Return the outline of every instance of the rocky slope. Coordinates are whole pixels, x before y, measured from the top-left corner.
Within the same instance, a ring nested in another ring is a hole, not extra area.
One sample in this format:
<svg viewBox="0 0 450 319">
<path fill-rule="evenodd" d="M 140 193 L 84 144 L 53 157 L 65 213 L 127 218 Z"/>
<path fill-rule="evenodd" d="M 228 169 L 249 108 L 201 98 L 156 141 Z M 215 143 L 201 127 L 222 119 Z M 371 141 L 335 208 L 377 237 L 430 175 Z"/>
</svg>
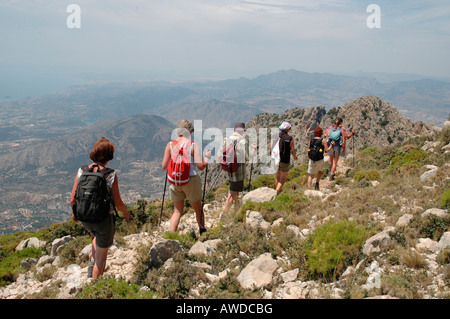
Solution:
<svg viewBox="0 0 450 319">
<path fill-rule="evenodd" d="M 220 186 L 205 207 L 207 233 L 199 238 L 194 213 L 183 215 L 178 234 L 195 240 L 162 239 L 168 229 L 171 207 L 166 210 L 161 227 L 149 225 L 134 233 L 117 234 L 114 247 L 110 248 L 105 276 L 116 280 L 139 284 L 141 292 L 155 291 L 157 298 L 264 298 L 268 299 L 367 298 L 441 299 L 450 297 L 450 227 L 448 187 L 450 180 L 450 126 L 417 144 L 402 144 L 384 167 L 378 162 L 371 162 L 366 149 L 356 153 L 356 166 L 351 166 L 349 159 L 341 161 L 336 180 L 321 184 L 320 191 L 308 190 L 304 184 L 305 176 L 300 173 L 304 168 L 298 166 L 293 169 L 281 195 L 277 197 L 272 187 L 260 187 L 244 195 L 241 203 L 234 212 L 225 213 L 222 208 L 226 193 Z M 68 235 L 49 242 L 27 239 L 21 242 L 17 250 L 30 246 L 47 248 L 43 258 L 22 260 L 23 269 L 14 282 L 0 289 L 0 298 L 75 298 L 87 285 L 95 287 L 96 283 L 86 277 L 89 245 L 75 253 L 76 264 L 62 264 L 65 246 L 78 240 Z M 348 251 L 353 257 L 342 264 L 337 263 L 331 277 L 314 276 L 307 269 L 316 252 L 307 253 L 308 244 L 324 226 L 334 226 L 342 223 L 354 223 L 367 229 L 362 242 L 348 246 Z M 414 157 L 410 163 L 404 162 L 412 151 L 422 154 L 420 159 Z M 371 148 L 372 156 L 387 156 L 388 150 L 376 152 L 376 148 Z M 370 170 L 380 173 L 360 179 L 358 173 L 363 175 Z M 353 172 L 346 178 L 349 168 Z"/>
</svg>

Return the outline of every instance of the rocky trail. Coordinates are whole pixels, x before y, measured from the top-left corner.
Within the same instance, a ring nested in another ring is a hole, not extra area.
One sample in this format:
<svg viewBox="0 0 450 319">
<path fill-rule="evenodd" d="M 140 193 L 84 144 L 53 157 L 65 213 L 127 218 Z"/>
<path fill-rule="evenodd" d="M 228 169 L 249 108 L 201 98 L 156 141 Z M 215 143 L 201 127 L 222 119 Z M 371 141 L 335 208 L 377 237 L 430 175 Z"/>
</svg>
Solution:
<svg viewBox="0 0 450 319">
<path fill-rule="evenodd" d="M 264 298 L 272 299 L 339 298 L 344 298 L 345 280 L 357 272 L 364 272 L 368 279 L 362 286 L 362 290 L 376 288 L 384 271 L 384 264 L 376 260 L 368 263 L 363 260 L 354 267 L 350 265 L 338 281 L 325 284 L 315 281 L 302 281 L 297 279 L 299 268 L 286 271 L 279 265 L 291 263 L 287 256 L 278 256 L 275 260 L 270 253 L 265 253 L 250 261 L 244 269 L 239 269 L 240 273 L 237 278 L 242 288 L 261 289 Z M 29 270 L 20 274 L 15 282 L 0 288 L 0 299 L 45 298 L 46 289 L 57 289 L 57 299 L 74 299 L 85 285 L 92 283 L 92 279 L 87 278 L 87 263 L 91 253 L 91 245 L 86 246 L 79 255 L 77 263 L 66 266 L 61 264 L 59 253 L 74 237 L 66 236 L 53 241 L 50 253 L 38 259 L 29 258 L 22 261 L 21 266 Z M 107 264 L 104 276 L 127 281 L 131 280 L 138 264 L 138 251 L 143 247 L 151 247 L 149 255 L 166 267 L 172 255 L 182 248 L 176 241 L 163 239 L 164 235 L 169 229 L 170 220 L 163 220 L 160 227 L 150 233 L 142 232 L 121 237 L 109 250 Z M 436 261 L 437 254 L 450 245 L 450 232 L 446 232 L 438 242 L 427 238 L 421 238 L 414 249 L 427 261 L 427 271 L 432 280 L 422 293 L 425 298 L 438 298 L 450 293 L 450 289 L 446 282 L 440 266 Z M 383 231 L 366 240 L 363 250 L 367 255 L 373 252 L 384 253 L 393 239 L 388 235 L 398 227 L 404 226 L 411 218 L 410 214 L 404 214 L 397 222 L 396 226 L 386 226 Z M 214 201 L 204 204 L 205 223 L 208 230 L 216 227 L 221 223 L 230 223 L 230 213 L 224 213 L 223 208 L 226 195 L 221 193 Z M 320 191 L 306 189 L 303 195 L 309 198 L 319 198 L 324 202 L 331 196 L 346 190 L 344 186 L 338 185 L 327 177 L 320 181 Z M 244 194 L 240 197 L 241 203 L 251 200 L 257 202 L 273 200 L 276 196 L 276 191 L 270 188 L 263 187 Z M 250 227 L 268 229 L 280 224 L 282 220 L 276 220 L 272 223 L 267 222 L 259 212 L 247 210 L 245 223 Z M 221 239 L 196 241 L 188 253 L 194 255 L 213 255 Z M 317 227 L 329 220 L 332 216 L 321 219 L 314 215 L 305 230 L 293 225 L 287 226 L 286 231 L 291 231 L 303 239 Z M 180 235 L 194 233 L 198 236 L 198 227 L 194 213 L 186 213 L 181 219 L 178 230 Z M 231 265 L 215 274 L 209 271 L 211 267 L 204 263 L 194 263 L 194 266 L 203 269 L 211 285 L 226 277 L 231 270 Z M 32 237 L 20 243 L 16 250 L 28 247 L 42 247 L 46 244 Z M 350 168 L 343 159 L 338 163 L 337 176 L 345 177 Z M 426 214 L 447 215 L 446 210 L 434 208 L 421 213 Z M 198 289 L 191 289 L 190 298 L 195 298 L 199 294 Z M 241 252 L 239 258 L 250 258 Z M 391 298 L 388 294 L 376 298 Z M 379 213 L 376 218 L 384 218 Z"/>
</svg>

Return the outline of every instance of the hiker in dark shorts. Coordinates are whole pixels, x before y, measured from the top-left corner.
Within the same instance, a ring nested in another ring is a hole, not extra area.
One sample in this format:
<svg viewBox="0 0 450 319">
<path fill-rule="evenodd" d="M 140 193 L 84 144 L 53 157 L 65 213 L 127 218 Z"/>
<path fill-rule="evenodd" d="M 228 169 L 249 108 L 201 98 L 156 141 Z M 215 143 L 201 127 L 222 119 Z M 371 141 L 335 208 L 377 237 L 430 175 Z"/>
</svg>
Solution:
<svg viewBox="0 0 450 319">
<path fill-rule="evenodd" d="M 243 191 L 244 187 L 244 181 L 246 173 L 246 162 L 249 161 L 249 155 L 247 149 L 247 142 L 244 136 L 246 130 L 245 123 L 236 121 L 233 134 L 230 136 L 225 138 L 220 149 L 218 154 L 222 154 L 224 149 L 229 145 L 236 142 L 235 148 L 237 160 L 239 164 L 236 171 L 232 173 L 228 173 L 228 179 L 230 183 L 230 187 L 227 198 L 225 204 L 224 211 L 228 211 L 231 205 L 237 202 L 238 200 L 239 193 Z M 252 145 L 252 150 L 251 157 L 253 157 L 255 153 L 256 148 L 256 144 Z"/>
<path fill-rule="evenodd" d="M 322 138 L 323 133 L 323 129 L 317 126 L 314 133 L 314 138 L 309 141 L 308 148 L 308 154 L 309 160 L 308 165 L 308 169 L 307 173 L 309 174 L 308 179 L 308 188 L 311 188 L 313 179 L 316 172 L 317 174 L 316 182 L 314 188 L 315 190 L 319 190 L 319 183 L 323 172 L 324 162 L 324 156 L 334 145 L 334 141 L 328 146 L 326 139 Z"/>
<path fill-rule="evenodd" d="M 186 142 L 192 144 L 190 159 L 190 163 L 189 182 L 185 185 L 178 186 L 170 183 L 170 195 L 174 205 L 174 211 L 171 217 L 170 224 L 170 231 L 173 232 L 177 231 L 180 220 L 184 210 L 184 205 L 185 199 L 190 200 L 191 204 L 195 211 L 200 235 L 206 232 L 204 221 L 204 217 L 202 214 L 202 187 L 200 178 L 198 173 L 206 168 L 211 157 L 211 152 L 208 150 L 205 154 L 205 159 L 202 159 L 200 148 L 197 143 L 190 143 L 190 136 L 194 131 L 194 127 L 190 121 L 186 120 L 181 120 L 177 125 L 177 133 L 178 137 L 175 141 L 169 142 L 166 146 L 162 166 L 163 170 L 168 170 L 171 159 L 171 143 L 176 142 L 180 144 Z"/>
<path fill-rule="evenodd" d="M 111 207 L 109 216 L 100 222 L 81 222 L 84 228 L 93 236 L 92 249 L 92 255 L 93 259 L 90 260 L 88 270 L 88 277 L 97 278 L 101 276 L 105 270 L 108 251 L 113 242 L 115 231 L 115 217 L 113 213 L 113 208 Z M 102 138 L 94 144 L 93 148 L 90 154 L 90 159 L 94 162 L 88 167 L 96 171 L 100 171 L 104 169 L 108 163 L 113 157 L 115 149 L 113 144 L 107 138 Z M 125 205 L 122 200 L 120 195 L 118 178 L 116 173 L 113 171 L 106 176 L 107 185 L 108 189 L 112 195 L 114 205 L 123 215 L 127 222 L 129 218 L 129 214 Z M 76 201 L 75 196 L 78 184 L 78 181 L 84 171 L 80 168 L 75 179 L 70 200 L 70 204 L 72 208 Z M 72 219 L 77 223 L 78 221 L 73 214 Z"/>
<path fill-rule="evenodd" d="M 286 181 L 287 174 L 289 170 L 291 153 L 294 158 L 294 160 L 298 160 L 296 153 L 293 138 L 292 136 L 288 134 L 291 130 L 291 125 L 287 122 L 283 122 L 279 127 L 280 132 L 278 137 L 272 138 L 270 147 L 271 151 L 276 144 L 278 140 L 280 141 L 279 146 L 280 161 L 276 175 L 276 190 L 278 195 L 281 191 L 283 186 Z"/>
</svg>

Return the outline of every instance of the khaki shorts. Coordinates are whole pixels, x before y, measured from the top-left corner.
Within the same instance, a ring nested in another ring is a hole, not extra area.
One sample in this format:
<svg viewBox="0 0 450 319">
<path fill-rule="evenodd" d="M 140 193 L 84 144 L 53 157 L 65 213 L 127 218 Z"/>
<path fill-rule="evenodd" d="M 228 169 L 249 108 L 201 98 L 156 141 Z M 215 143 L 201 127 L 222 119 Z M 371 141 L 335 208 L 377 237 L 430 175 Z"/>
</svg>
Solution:
<svg viewBox="0 0 450 319">
<path fill-rule="evenodd" d="M 311 175 L 316 173 L 317 172 L 323 172 L 324 164 L 324 160 L 322 159 L 323 160 L 314 161 L 310 159 L 308 165 L 308 169 L 307 173 Z"/>
<path fill-rule="evenodd" d="M 290 167 L 290 165 L 291 164 L 287 163 L 280 162 L 279 165 L 279 171 L 284 172 L 288 172 Z"/>
<path fill-rule="evenodd" d="M 191 176 L 188 184 L 182 186 L 178 186 L 171 184 L 169 189 L 170 189 L 171 200 L 174 202 L 185 200 L 187 198 L 190 202 L 194 202 L 198 201 L 202 199 L 202 187 L 200 178 L 197 174 L 196 176 Z"/>
</svg>

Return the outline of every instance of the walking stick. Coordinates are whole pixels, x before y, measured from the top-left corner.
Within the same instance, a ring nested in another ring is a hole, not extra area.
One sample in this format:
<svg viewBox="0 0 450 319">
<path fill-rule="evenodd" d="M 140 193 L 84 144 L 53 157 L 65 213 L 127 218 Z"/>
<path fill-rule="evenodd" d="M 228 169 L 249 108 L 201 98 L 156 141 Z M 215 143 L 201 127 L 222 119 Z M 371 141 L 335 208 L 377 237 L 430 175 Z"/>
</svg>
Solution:
<svg viewBox="0 0 450 319">
<path fill-rule="evenodd" d="M 203 224 L 204 218 L 204 209 L 203 209 L 205 197 L 206 184 L 208 171 L 208 165 L 207 163 L 206 168 L 204 181 L 203 194 L 202 199 L 201 216 L 201 224 Z"/>
<path fill-rule="evenodd" d="M 167 179 L 168 174 L 166 170 L 165 182 L 164 185 L 164 189 L 162 201 L 161 211 L 160 213 L 159 224 L 158 226 L 162 225 L 161 224 L 161 222 L 163 211 L 164 202 L 166 190 L 167 182 L 168 177 Z"/>
<path fill-rule="evenodd" d="M 223 170 L 221 169 L 220 169 L 218 174 L 216 176 L 213 182 L 210 187 L 210 188 L 205 197 L 207 197 L 210 191 L 211 191 L 219 176 Z"/>
<path fill-rule="evenodd" d="M 352 154 L 353 152 L 352 156 L 353 154 L 352 161 L 352 166 L 354 169 L 355 163 L 355 158 L 354 153 L 355 149 L 354 148 L 354 144 L 356 136 L 355 134 L 354 134 L 352 142 Z"/>
<path fill-rule="evenodd" d="M 251 189 L 251 181 L 252 175 L 253 165 L 253 161 L 251 164 L 250 175 L 249 180 L 248 191 L 252 190 Z"/>
</svg>

